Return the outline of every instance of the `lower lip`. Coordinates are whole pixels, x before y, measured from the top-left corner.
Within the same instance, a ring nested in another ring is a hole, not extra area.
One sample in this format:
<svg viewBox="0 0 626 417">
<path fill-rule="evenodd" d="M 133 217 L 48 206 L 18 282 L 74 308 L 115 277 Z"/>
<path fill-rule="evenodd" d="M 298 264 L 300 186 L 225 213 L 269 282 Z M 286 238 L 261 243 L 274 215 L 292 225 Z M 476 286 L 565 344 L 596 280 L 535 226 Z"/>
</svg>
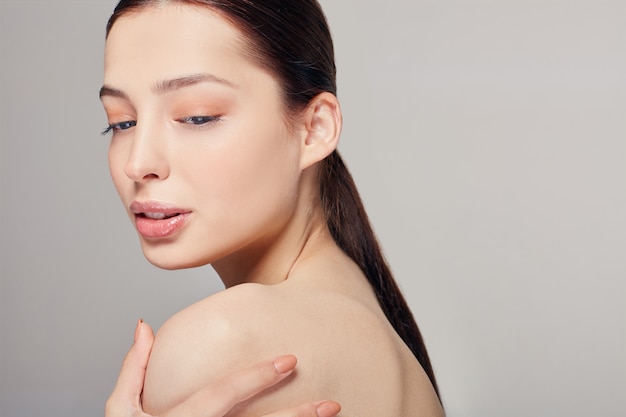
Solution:
<svg viewBox="0 0 626 417">
<path fill-rule="evenodd" d="M 135 223 L 137 230 L 143 237 L 154 239 L 170 237 L 171 236 L 183 227 L 190 213 L 185 213 L 169 218 L 160 220 L 147 218 L 142 216 L 136 216 Z"/>
</svg>

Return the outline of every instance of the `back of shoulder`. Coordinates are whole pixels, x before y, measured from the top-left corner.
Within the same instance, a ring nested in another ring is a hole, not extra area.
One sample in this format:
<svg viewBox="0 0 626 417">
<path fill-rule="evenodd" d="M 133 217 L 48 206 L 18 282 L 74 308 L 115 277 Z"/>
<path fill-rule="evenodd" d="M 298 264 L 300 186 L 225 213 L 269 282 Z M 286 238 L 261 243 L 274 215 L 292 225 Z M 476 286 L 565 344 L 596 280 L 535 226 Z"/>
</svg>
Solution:
<svg viewBox="0 0 626 417">
<path fill-rule="evenodd" d="M 295 289 L 285 286 L 266 286 L 251 284 L 243 284 L 214 295 L 185 309 L 170 319 L 158 333 L 148 368 L 144 394 L 144 405 L 149 412 L 157 413 L 176 403 L 205 385 L 215 381 L 235 370 L 287 353 L 295 354 L 299 360 L 297 371 L 280 388 L 256 397 L 236 414 L 241 417 L 263 415 L 288 405 L 326 398 L 341 401 L 346 416 L 402 415 L 398 407 L 402 406 L 406 377 L 403 362 L 407 359 L 388 323 L 370 309 L 349 297 L 335 293 Z"/>
<path fill-rule="evenodd" d="M 146 373 L 143 398 L 145 411 L 153 415 L 158 415 L 173 406 L 201 388 L 236 370 L 271 357 L 259 358 L 252 354 L 254 348 L 252 344 L 258 337 L 257 325 L 265 315 L 259 313 L 258 309 L 268 305 L 270 294 L 260 286 L 245 284 L 215 294 L 188 307 L 179 312 L 166 321 L 157 333 Z"/>
</svg>

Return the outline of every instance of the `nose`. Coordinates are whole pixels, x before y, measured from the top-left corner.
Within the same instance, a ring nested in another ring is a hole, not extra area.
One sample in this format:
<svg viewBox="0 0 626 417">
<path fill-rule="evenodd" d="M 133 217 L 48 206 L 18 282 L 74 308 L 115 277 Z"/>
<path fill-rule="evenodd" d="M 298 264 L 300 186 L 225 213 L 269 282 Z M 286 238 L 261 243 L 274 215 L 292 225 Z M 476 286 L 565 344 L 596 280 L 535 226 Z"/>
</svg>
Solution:
<svg viewBox="0 0 626 417">
<path fill-rule="evenodd" d="M 155 180 L 164 180 L 169 176 L 170 170 L 167 154 L 167 147 L 163 138 L 159 135 L 142 128 L 138 124 L 136 128 L 131 151 L 124 167 L 124 171 L 127 177 L 138 183 L 143 183 Z"/>
</svg>

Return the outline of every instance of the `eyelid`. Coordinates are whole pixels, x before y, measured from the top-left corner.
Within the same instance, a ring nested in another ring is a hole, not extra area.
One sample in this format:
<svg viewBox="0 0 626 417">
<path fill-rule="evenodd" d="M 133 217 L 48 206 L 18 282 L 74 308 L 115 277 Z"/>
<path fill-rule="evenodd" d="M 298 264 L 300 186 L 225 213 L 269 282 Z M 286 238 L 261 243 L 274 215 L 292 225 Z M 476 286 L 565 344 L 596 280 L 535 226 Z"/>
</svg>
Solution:
<svg viewBox="0 0 626 417">
<path fill-rule="evenodd" d="M 177 122 L 190 125 L 193 127 L 200 127 L 211 124 L 215 123 L 222 120 L 221 116 L 189 116 L 177 119 L 176 120 Z M 133 120 L 126 120 L 121 122 L 113 123 L 109 124 L 101 133 L 102 135 L 106 135 L 111 132 L 122 131 L 127 130 L 137 125 L 137 121 Z"/>
<path fill-rule="evenodd" d="M 195 116 L 188 116 L 176 119 L 177 122 L 190 125 L 199 127 L 221 121 L 223 117 L 212 115 L 197 115 Z"/>
<path fill-rule="evenodd" d="M 136 126 L 137 122 L 134 120 L 126 120 L 121 122 L 113 123 L 109 124 L 100 134 L 105 135 L 109 133 L 109 132 L 113 132 L 127 130 L 135 126 Z"/>
</svg>

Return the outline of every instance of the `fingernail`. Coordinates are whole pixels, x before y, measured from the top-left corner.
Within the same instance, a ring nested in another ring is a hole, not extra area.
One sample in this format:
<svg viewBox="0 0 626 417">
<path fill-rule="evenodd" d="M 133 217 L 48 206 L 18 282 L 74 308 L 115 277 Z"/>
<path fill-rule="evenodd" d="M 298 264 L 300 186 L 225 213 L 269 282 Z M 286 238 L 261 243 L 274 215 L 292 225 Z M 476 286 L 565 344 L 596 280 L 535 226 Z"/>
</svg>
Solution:
<svg viewBox="0 0 626 417">
<path fill-rule="evenodd" d="M 137 323 L 136 328 L 134 335 L 134 342 L 136 342 L 138 338 L 140 332 L 141 326 L 143 322 L 143 319 L 139 319 Z"/>
<path fill-rule="evenodd" d="M 330 401 L 324 401 L 318 405 L 317 409 L 316 409 L 318 417 L 333 417 L 337 415 L 341 410 L 341 406 L 337 403 Z"/>
<path fill-rule="evenodd" d="M 285 355 L 287 356 L 282 356 L 274 360 L 273 364 L 276 370 L 280 374 L 284 374 L 290 371 L 296 366 L 297 360 L 295 356 L 291 355 Z"/>
</svg>

